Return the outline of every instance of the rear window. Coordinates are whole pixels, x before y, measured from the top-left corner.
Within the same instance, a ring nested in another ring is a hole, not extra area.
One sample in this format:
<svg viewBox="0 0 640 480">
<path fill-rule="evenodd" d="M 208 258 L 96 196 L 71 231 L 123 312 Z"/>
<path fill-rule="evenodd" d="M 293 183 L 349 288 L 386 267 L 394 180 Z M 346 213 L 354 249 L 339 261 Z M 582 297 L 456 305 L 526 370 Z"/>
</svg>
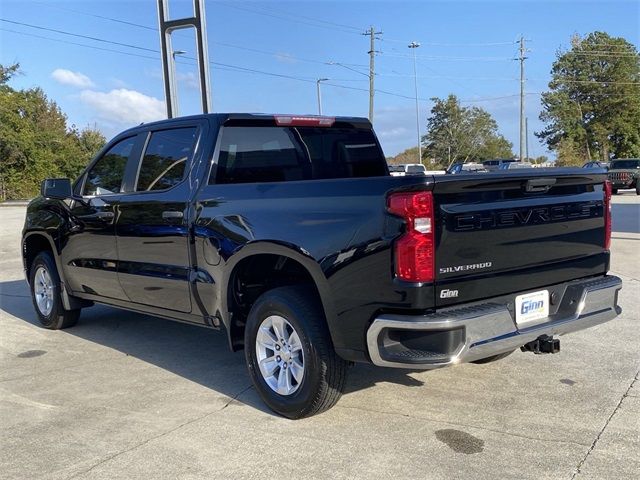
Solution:
<svg viewBox="0 0 640 480">
<path fill-rule="evenodd" d="M 186 127 L 153 132 L 146 148 L 139 172 L 136 191 L 164 190 L 172 187 L 182 181 L 195 143 L 197 127 Z"/>
<path fill-rule="evenodd" d="M 640 159 L 630 159 L 628 160 L 618 160 L 612 161 L 609 168 L 613 170 L 616 169 L 635 169 L 640 168 Z"/>
<path fill-rule="evenodd" d="M 210 183 L 251 183 L 380 176 L 387 175 L 386 161 L 372 131 L 348 128 L 286 127 L 253 127 L 233 126 L 224 128 L 221 140 L 217 169 L 212 171 Z"/>
</svg>

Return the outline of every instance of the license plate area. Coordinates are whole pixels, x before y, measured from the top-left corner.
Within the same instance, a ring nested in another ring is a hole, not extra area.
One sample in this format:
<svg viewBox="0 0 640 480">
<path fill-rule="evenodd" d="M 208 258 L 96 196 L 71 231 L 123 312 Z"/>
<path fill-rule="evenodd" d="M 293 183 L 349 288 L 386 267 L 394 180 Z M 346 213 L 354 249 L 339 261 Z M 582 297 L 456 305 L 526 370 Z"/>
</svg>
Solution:
<svg viewBox="0 0 640 480">
<path fill-rule="evenodd" d="M 526 327 L 546 321 L 549 315 L 549 290 L 542 290 L 517 296 L 515 300 L 515 319 L 518 327 Z"/>
</svg>

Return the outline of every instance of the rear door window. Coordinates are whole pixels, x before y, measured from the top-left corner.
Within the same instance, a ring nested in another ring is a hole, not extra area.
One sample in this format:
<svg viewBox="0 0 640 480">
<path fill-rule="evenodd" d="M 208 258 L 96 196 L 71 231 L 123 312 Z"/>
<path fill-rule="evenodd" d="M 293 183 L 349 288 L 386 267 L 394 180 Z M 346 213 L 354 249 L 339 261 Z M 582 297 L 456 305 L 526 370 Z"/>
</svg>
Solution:
<svg viewBox="0 0 640 480">
<path fill-rule="evenodd" d="M 209 183 L 248 183 L 381 176 L 388 175 L 386 161 L 372 131 L 367 129 L 307 127 L 254 127 L 232 126 L 223 129 L 217 168 L 212 173 Z"/>
<path fill-rule="evenodd" d="M 136 191 L 144 191 L 165 190 L 172 187 L 183 180 L 192 155 L 196 139 L 197 127 L 182 127 L 152 132 L 143 156 L 139 171 L 136 187 Z"/>
</svg>

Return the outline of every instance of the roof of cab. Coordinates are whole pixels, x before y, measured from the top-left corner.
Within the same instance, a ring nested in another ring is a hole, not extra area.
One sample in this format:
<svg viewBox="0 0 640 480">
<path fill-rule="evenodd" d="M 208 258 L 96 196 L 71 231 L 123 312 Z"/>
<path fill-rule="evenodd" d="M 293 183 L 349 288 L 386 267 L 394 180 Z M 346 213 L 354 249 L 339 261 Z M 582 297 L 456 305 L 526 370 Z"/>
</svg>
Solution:
<svg viewBox="0 0 640 480">
<path fill-rule="evenodd" d="M 328 116 L 300 114 L 275 114 L 253 113 L 238 113 L 230 112 L 228 113 L 219 113 L 199 114 L 165 119 L 147 123 L 142 123 L 130 129 L 135 129 L 141 127 L 155 126 L 173 123 L 179 121 L 190 120 L 194 120 L 206 118 L 214 118 L 220 123 L 230 120 L 264 121 L 271 121 L 278 117 L 301 117 L 313 119 L 330 118 L 340 122 L 363 124 L 362 123 L 370 124 L 369 120 L 365 117 L 345 116 Z"/>
</svg>

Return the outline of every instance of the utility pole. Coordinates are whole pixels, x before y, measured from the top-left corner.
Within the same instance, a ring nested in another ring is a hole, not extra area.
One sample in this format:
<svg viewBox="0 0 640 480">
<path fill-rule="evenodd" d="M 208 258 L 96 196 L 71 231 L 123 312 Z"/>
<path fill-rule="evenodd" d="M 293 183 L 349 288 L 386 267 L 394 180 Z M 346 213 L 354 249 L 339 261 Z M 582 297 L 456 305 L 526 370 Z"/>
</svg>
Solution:
<svg viewBox="0 0 640 480">
<path fill-rule="evenodd" d="M 320 115 L 322 115 L 322 107 L 321 90 L 320 86 L 321 82 L 330 80 L 327 78 L 320 78 L 316 80 L 317 86 L 317 93 L 318 113 Z"/>
<path fill-rule="evenodd" d="M 422 164 L 421 142 L 420 135 L 419 107 L 418 96 L 417 76 L 416 57 L 416 48 L 420 47 L 420 43 L 413 41 L 407 47 L 413 50 L 414 82 L 415 95 L 416 113 L 416 122 L 418 145 L 418 163 Z"/>
<path fill-rule="evenodd" d="M 520 73 L 520 137 L 519 160 L 523 162 L 526 148 L 525 115 L 525 86 L 524 63 L 527 58 L 525 55 L 526 52 L 524 36 L 521 36 L 519 43 L 520 44 L 519 51 Z"/>
<path fill-rule="evenodd" d="M 529 146 L 528 127 L 528 117 L 525 117 L 525 122 L 526 142 L 526 159 L 528 160 L 530 159 L 529 154 Z"/>
<path fill-rule="evenodd" d="M 362 35 L 366 35 L 370 36 L 370 48 L 369 52 L 370 57 L 369 74 L 369 115 L 368 117 L 370 122 L 373 123 L 374 113 L 374 87 L 375 65 L 375 36 L 384 33 L 382 32 L 376 32 L 374 27 L 372 26 Z"/>
</svg>

